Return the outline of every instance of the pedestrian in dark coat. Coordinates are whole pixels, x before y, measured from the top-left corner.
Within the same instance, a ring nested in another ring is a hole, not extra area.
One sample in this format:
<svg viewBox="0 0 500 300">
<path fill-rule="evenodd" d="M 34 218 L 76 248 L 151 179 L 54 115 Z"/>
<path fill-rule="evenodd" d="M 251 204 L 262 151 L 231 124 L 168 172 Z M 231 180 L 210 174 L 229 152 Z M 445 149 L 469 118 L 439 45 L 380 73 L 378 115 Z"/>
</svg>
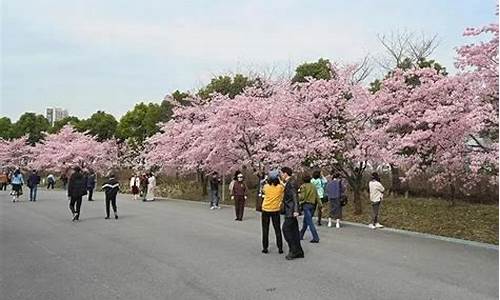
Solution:
<svg viewBox="0 0 500 300">
<path fill-rule="evenodd" d="M 82 201 L 82 197 L 87 194 L 86 182 L 81 170 L 82 169 L 78 165 L 73 168 L 74 172 L 70 177 L 68 183 L 68 197 L 70 198 L 70 202 L 69 207 L 73 215 L 73 221 L 79 220 L 81 203 Z"/>
<path fill-rule="evenodd" d="M 111 203 L 114 213 L 115 219 L 118 219 L 116 201 L 117 193 L 118 193 L 120 189 L 118 180 L 115 178 L 114 174 L 111 174 L 108 179 L 104 184 L 101 189 L 105 191 L 106 216 L 105 219 L 109 219 L 110 217 L 110 205 Z"/>
<path fill-rule="evenodd" d="M 285 182 L 285 186 L 283 202 L 283 207 L 285 218 L 282 228 L 283 235 L 289 247 L 289 252 L 285 259 L 290 260 L 304 257 L 304 253 L 300 243 L 300 236 L 298 223 L 297 219 L 299 215 L 298 192 L 297 185 L 292 177 L 293 171 L 288 167 L 283 167 L 281 170 L 281 179 Z"/>
</svg>

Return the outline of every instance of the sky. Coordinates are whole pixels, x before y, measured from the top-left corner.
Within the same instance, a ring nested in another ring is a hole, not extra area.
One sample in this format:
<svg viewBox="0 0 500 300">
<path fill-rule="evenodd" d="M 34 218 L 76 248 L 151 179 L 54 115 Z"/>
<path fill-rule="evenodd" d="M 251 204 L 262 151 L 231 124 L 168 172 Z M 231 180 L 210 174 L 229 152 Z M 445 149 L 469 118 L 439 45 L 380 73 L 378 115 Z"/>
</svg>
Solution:
<svg viewBox="0 0 500 300">
<path fill-rule="evenodd" d="M 276 75 L 290 75 L 299 63 L 314 61 L 321 57 L 340 63 L 355 63 L 367 55 L 378 59 L 384 54 L 376 35 L 406 30 L 428 36 L 437 34 L 440 44 L 432 56 L 452 71 L 456 47 L 472 41 L 461 36 L 464 28 L 479 26 L 495 22 L 496 0 L 421 0 L 417 1 L 385 0 L 262 1 L 218 0 L 179 1 L 73 0 L 1 0 L 1 87 L 0 116 L 6 116 L 15 121 L 26 111 L 44 114 L 46 107 L 60 107 L 68 109 L 70 115 L 86 118 L 98 110 L 103 110 L 119 118 L 138 102 L 161 102 L 164 96 L 176 90 L 195 90 L 207 83 L 215 75 L 231 73 L 260 73 Z M 372 76 L 383 74 L 376 67 Z"/>
</svg>

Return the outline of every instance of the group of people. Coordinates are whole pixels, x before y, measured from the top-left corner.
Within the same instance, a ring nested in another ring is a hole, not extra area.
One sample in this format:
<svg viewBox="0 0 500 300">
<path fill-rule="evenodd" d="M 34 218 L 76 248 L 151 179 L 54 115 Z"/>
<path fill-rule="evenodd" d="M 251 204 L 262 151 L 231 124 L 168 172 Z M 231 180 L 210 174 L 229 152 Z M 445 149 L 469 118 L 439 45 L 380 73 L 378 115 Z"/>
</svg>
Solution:
<svg viewBox="0 0 500 300">
<path fill-rule="evenodd" d="M 141 175 L 138 173 L 134 174 L 130 179 L 129 185 L 131 193 L 133 194 L 134 200 L 138 200 L 140 196 L 144 202 L 149 201 L 154 201 L 155 199 L 156 182 L 156 178 L 152 172 L 148 172 Z"/>
<path fill-rule="evenodd" d="M 291 259 L 299 258 L 304 256 L 300 241 L 303 240 L 308 228 L 312 236 L 311 243 L 319 243 L 320 238 L 312 217 L 317 211 L 317 225 L 322 226 L 323 207 L 329 203 L 328 227 L 341 228 L 342 209 L 347 203 L 347 198 L 345 185 L 339 173 L 333 171 L 327 178 L 323 176 L 320 170 L 315 170 L 311 175 L 304 173 L 300 187 L 293 178 L 293 172 L 288 166 L 277 170 L 273 170 L 264 176 L 259 185 L 257 208 L 261 213 L 262 239 L 262 253 L 269 253 L 269 226 L 271 221 L 275 232 L 277 248 L 279 253 L 283 253 L 282 233 L 289 247 L 289 252 L 286 258 Z M 234 202 L 235 212 L 235 221 L 242 221 L 249 190 L 245 183 L 244 176 L 241 171 L 236 171 L 229 187 L 229 195 Z M 383 227 L 378 220 L 380 205 L 383 198 L 384 188 L 377 173 L 372 173 L 372 178 L 368 185 L 372 207 L 372 220 L 368 227 L 374 229 Z M 219 188 L 220 180 L 217 173 L 213 173 L 210 182 L 210 190 L 211 196 L 210 209 L 219 209 Z M 299 231 L 298 216 L 303 215 L 302 226 Z M 281 215 L 285 217 L 281 227 Z"/>
</svg>

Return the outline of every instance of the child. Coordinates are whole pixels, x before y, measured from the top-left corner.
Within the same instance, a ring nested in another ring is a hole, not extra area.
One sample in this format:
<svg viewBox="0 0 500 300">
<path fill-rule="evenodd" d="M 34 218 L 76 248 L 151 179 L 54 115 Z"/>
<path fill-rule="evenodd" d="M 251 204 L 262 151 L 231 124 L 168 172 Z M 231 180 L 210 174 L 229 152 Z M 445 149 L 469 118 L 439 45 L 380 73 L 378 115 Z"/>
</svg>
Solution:
<svg viewBox="0 0 500 300">
<path fill-rule="evenodd" d="M 116 203 L 116 198 L 117 194 L 119 191 L 119 183 L 115 178 L 114 174 L 110 174 L 108 181 L 102 186 L 102 190 L 106 191 L 105 192 L 106 214 L 105 220 L 110 218 L 110 201 L 113 208 L 115 219 L 118 219 Z"/>
</svg>

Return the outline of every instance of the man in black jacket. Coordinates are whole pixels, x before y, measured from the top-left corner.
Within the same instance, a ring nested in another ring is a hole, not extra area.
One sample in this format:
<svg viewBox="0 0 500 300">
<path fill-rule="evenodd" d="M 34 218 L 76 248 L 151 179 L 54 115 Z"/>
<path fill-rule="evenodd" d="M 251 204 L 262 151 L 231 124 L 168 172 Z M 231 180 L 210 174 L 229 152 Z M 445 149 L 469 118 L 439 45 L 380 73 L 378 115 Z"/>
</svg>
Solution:
<svg viewBox="0 0 500 300">
<path fill-rule="evenodd" d="M 282 167 L 280 176 L 285 183 L 284 198 L 283 197 L 285 219 L 282 228 L 284 237 L 289 247 L 289 253 L 286 257 L 287 260 L 292 260 L 296 258 L 303 258 L 304 254 L 300 242 L 299 228 L 297 218 L 299 216 L 298 193 L 297 187 L 295 181 L 291 178 L 293 171 L 288 167 Z"/>
<path fill-rule="evenodd" d="M 82 201 L 82 197 L 87 194 L 87 190 L 86 181 L 83 175 L 79 166 L 75 166 L 73 174 L 70 177 L 68 184 L 68 197 L 70 198 L 70 202 L 69 207 L 73 215 L 73 221 L 79 220 L 81 203 Z M 74 207 L 76 203 L 76 208 Z"/>
<path fill-rule="evenodd" d="M 33 170 L 28 179 L 28 180 L 27 184 L 30 190 L 30 201 L 36 201 L 37 192 L 37 188 L 39 184 L 41 179 L 36 170 Z"/>
<path fill-rule="evenodd" d="M 119 191 L 119 183 L 117 179 L 116 181 L 114 174 L 110 174 L 109 177 L 108 181 L 106 181 L 102 188 L 105 192 L 106 215 L 105 219 L 109 219 L 110 217 L 110 203 L 112 205 L 115 217 L 115 219 L 118 219 L 116 203 L 116 198 L 117 194 Z"/>
</svg>

